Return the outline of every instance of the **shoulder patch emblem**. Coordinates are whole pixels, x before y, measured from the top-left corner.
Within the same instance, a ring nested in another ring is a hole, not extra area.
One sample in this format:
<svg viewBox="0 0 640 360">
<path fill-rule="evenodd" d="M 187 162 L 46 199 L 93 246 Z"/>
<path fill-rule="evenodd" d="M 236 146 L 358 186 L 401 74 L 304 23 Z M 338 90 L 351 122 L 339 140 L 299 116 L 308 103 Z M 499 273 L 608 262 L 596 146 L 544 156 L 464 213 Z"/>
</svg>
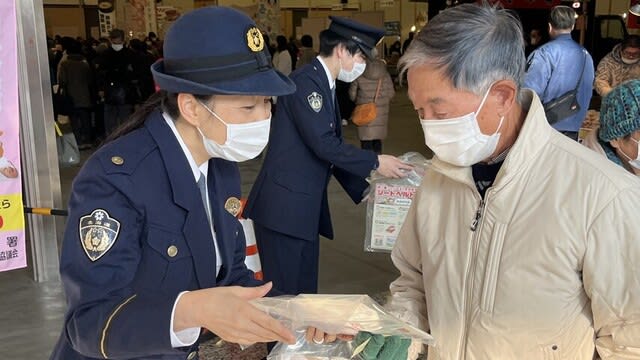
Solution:
<svg viewBox="0 0 640 360">
<path fill-rule="evenodd" d="M 79 223 L 79 233 L 82 246 L 86 254 L 91 261 L 95 261 L 102 257 L 114 244 L 119 234 L 120 226 L 120 222 L 112 217 L 103 209 L 95 209 L 90 214 L 81 217 Z"/>
<path fill-rule="evenodd" d="M 315 112 L 319 112 L 322 108 L 322 95 L 321 95 L 316 92 L 312 92 L 307 98 L 308 102 L 311 107 Z"/>
</svg>

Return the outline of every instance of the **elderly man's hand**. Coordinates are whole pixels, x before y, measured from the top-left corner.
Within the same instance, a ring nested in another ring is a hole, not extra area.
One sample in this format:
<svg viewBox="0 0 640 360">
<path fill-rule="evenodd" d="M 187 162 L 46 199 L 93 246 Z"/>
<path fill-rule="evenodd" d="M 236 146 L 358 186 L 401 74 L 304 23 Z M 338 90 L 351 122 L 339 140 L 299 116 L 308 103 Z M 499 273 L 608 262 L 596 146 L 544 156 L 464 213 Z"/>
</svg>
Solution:
<svg viewBox="0 0 640 360">
<path fill-rule="evenodd" d="M 312 342 L 318 344 L 331 343 L 337 340 L 337 339 L 345 341 L 350 341 L 354 338 L 352 335 L 340 334 L 329 334 L 325 333 L 321 330 L 310 326 L 307 330 L 305 337 L 308 342 Z"/>
<path fill-rule="evenodd" d="M 406 164 L 397 158 L 393 156 L 387 155 L 379 155 L 378 158 L 379 165 L 376 171 L 385 177 L 392 178 L 401 178 L 406 176 L 406 173 L 412 169 L 412 166 Z"/>
<path fill-rule="evenodd" d="M 354 347 L 365 346 L 360 355 L 363 360 L 406 360 L 408 356 L 408 351 L 411 344 L 411 339 L 399 337 L 400 336 L 390 336 L 386 337 L 382 335 L 374 334 L 367 332 L 360 332 L 356 337 Z"/>
</svg>

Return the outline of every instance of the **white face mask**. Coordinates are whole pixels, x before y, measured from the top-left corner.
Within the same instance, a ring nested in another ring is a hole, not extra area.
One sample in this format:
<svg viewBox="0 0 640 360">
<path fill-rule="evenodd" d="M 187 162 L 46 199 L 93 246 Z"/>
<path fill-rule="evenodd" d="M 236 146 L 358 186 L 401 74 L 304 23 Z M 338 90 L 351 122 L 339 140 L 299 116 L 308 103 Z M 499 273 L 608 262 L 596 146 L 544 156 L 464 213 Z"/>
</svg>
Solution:
<svg viewBox="0 0 640 360">
<path fill-rule="evenodd" d="M 351 71 L 346 71 L 341 67 L 337 79 L 348 83 L 352 82 L 364 73 L 366 67 L 366 63 L 361 63 L 355 62 Z"/>
<path fill-rule="evenodd" d="M 622 62 L 629 65 L 637 63 L 640 59 L 633 59 L 627 58 L 623 56 L 621 58 Z"/>
<path fill-rule="evenodd" d="M 207 106 L 201 102 L 200 103 L 204 108 L 226 126 L 227 131 L 226 142 L 221 145 L 205 136 L 199 128 L 198 130 L 202 137 L 205 148 L 208 154 L 213 157 L 222 158 L 230 161 L 241 162 L 257 157 L 264 149 L 268 141 L 269 136 L 271 116 L 267 119 L 243 124 L 228 124 Z"/>
<path fill-rule="evenodd" d="M 631 138 L 638 146 L 638 151 L 637 155 L 635 159 L 632 159 L 628 156 L 620 149 L 620 151 L 628 160 L 629 165 L 636 169 L 640 170 L 640 143 L 638 140 Z"/>
<path fill-rule="evenodd" d="M 459 166 L 470 166 L 488 158 L 496 149 L 500 136 L 499 130 L 504 120 L 504 115 L 500 120 L 498 127 L 495 133 L 491 135 L 486 135 L 481 132 L 477 120 L 477 115 L 481 109 L 489 93 L 488 89 L 483 98 L 481 103 L 476 111 L 460 117 L 442 120 L 430 120 L 420 119 L 424 133 L 426 145 L 441 159 L 448 163 Z"/>
<path fill-rule="evenodd" d="M 110 46 L 114 49 L 112 50 L 118 51 L 122 50 L 124 46 L 123 44 L 113 44 Z"/>
</svg>

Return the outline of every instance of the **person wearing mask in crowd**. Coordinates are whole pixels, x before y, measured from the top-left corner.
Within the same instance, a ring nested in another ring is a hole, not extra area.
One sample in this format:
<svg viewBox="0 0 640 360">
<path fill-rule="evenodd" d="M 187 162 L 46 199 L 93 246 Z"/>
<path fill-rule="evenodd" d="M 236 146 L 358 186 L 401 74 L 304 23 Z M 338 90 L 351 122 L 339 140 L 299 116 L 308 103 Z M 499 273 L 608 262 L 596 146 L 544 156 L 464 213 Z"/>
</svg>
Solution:
<svg viewBox="0 0 640 360">
<path fill-rule="evenodd" d="M 310 35 L 306 34 L 301 37 L 301 44 L 302 46 L 300 50 L 300 57 L 297 63 L 298 69 L 305 65 L 310 63 L 314 60 L 317 55 L 313 48 L 313 39 Z"/>
<path fill-rule="evenodd" d="M 392 283 L 390 305 L 400 317 L 431 333 L 436 342 L 428 348 L 428 359 L 604 359 L 639 359 L 640 351 L 640 223 L 634 215 L 640 213 L 640 182 L 617 165 L 554 130 L 547 122 L 541 101 L 534 91 L 522 87 L 525 64 L 523 35 L 520 21 L 511 12 L 484 4 L 462 4 L 440 12 L 423 28 L 401 60 L 402 69 L 407 71 L 408 93 L 422 125 L 426 144 L 435 154 L 410 207 L 391 256 L 400 276 Z"/>
<path fill-rule="evenodd" d="M 563 5 L 552 8 L 549 18 L 549 33 L 552 40 L 534 51 L 528 58 L 524 87 L 534 90 L 544 105 L 562 96 L 566 93 L 577 88 L 576 100 L 580 109 L 571 116 L 559 120 L 551 125 L 556 129 L 577 142 L 580 127 L 585 118 L 591 100 L 594 76 L 593 60 L 588 52 L 571 38 L 571 32 L 575 24 L 576 12 L 571 8 Z"/>
<path fill-rule="evenodd" d="M 415 33 L 413 32 L 409 32 L 408 35 L 408 37 L 404 42 L 402 46 L 402 54 L 404 54 L 411 43 L 415 35 Z"/>
<path fill-rule="evenodd" d="M 265 280 L 272 281 L 277 289 L 287 294 L 317 293 L 319 249 L 319 235 L 333 238 L 327 193 L 328 182 L 333 175 L 356 203 L 360 202 L 368 185 L 365 179 L 374 170 L 387 177 L 401 177 L 409 167 L 395 157 L 357 148 L 344 141 L 340 124 L 340 114 L 334 94 L 336 78 L 350 83 L 362 74 L 366 67 L 365 59 L 383 36 L 384 31 L 341 17 L 332 17 L 330 28 L 320 32 L 320 54 L 313 62 L 293 73 L 292 79 L 298 87 L 295 94 L 279 97 L 264 163 L 252 188 L 243 215 L 254 222 L 255 233 Z"/>
<path fill-rule="evenodd" d="M 237 163 L 257 156 L 267 143 L 270 123 L 270 96 L 291 94 L 296 87 L 287 77 L 273 70 L 270 57 L 255 22 L 239 11 L 225 7 L 205 7 L 182 15 L 169 29 L 164 44 L 164 59 L 154 64 L 152 70 L 160 90 L 86 162 L 74 182 L 69 205 L 69 214 L 61 252 L 60 269 L 68 304 L 62 333 L 50 359 L 63 360 L 104 358 L 125 359 L 197 359 L 199 329 L 206 328 L 226 341 L 244 344 L 273 341 L 294 342 L 293 335 L 281 324 L 250 304 L 249 300 L 262 297 L 270 291 L 271 284 L 261 285 L 244 263 L 246 244 L 242 227 L 237 218 L 240 202 L 240 181 Z"/>
<path fill-rule="evenodd" d="M 277 46 L 277 50 L 273 58 L 273 65 L 275 69 L 288 76 L 292 71 L 292 58 L 288 48 L 286 37 L 280 35 L 276 37 Z"/>
<path fill-rule="evenodd" d="M 604 96 L 619 84 L 628 80 L 635 79 L 640 79 L 640 36 L 636 35 L 629 35 L 624 39 L 622 43 L 615 46 L 610 53 L 605 56 L 600 62 L 597 67 L 595 78 L 595 89 L 599 95 Z"/>
<path fill-rule="evenodd" d="M 109 38 L 111 45 L 96 61 L 97 83 L 99 97 L 104 100 L 104 125 L 106 136 L 110 134 L 127 119 L 132 112 L 134 103 L 135 104 L 140 100 L 136 90 L 134 82 L 140 80 L 135 77 L 133 70 L 133 51 L 124 45 L 124 32 L 119 29 L 115 29 L 110 32 Z"/>
<path fill-rule="evenodd" d="M 58 85 L 71 100 L 73 107 L 72 113 L 70 115 L 71 124 L 80 150 L 91 148 L 94 137 L 92 129 L 92 120 L 91 113 L 95 100 L 93 96 L 94 92 L 94 87 L 93 72 L 90 65 L 85 57 L 81 54 L 81 44 L 74 40 L 67 44 L 65 60 L 60 62 L 58 76 Z"/>
<path fill-rule="evenodd" d="M 640 176 L 640 78 L 620 84 L 604 97 L 601 107 L 599 123 L 599 128 L 590 131 L 582 144 L 594 150 L 635 175 Z"/>
<path fill-rule="evenodd" d="M 377 51 L 373 51 L 375 54 L 373 58 L 367 60 L 364 74 L 351 83 L 349 91 L 349 96 L 357 105 L 374 102 L 376 106 L 376 117 L 371 123 L 358 127 L 358 137 L 360 141 L 362 149 L 371 150 L 378 154 L 382 154 L 382 141 L 387 137 L 389 116 L 389 107 L 391 99 L 394 97 L 395 93 L 394 85 L 389 73 L 385 62 L 377 57 Z"/>
</svg>

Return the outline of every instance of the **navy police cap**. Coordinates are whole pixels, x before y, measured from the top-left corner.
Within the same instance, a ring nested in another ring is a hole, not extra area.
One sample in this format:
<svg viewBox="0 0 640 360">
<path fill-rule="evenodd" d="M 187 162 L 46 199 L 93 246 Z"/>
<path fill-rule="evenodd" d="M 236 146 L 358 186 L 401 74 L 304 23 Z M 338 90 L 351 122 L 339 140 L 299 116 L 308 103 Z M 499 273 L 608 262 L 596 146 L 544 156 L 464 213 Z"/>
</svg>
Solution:
<svg viewBox="0 0 640 360">
<path fill-rule="evenodd" d="M 203 95 L 215 94 L 276 96 L 289 94 L 295 92 L 295 84 L 286 76 L 273 69 L 268 47 L 254 21 L 242 12 L 228 7 L 205 7 L 187 13 L 179 18 L 169 29 L 165 37 L 163 50 L 164 58 L 153 64 L 151 68 L 154 79 L 161 89 L 174 93 L 187 93 Z"/>
<path fill-rule="evenodd" d="M 372 58 L 371 50 L 380 42 L 385 33 L 383 29 L 363 24 L 347 18 L 336 16 L 330 16 L 331 22 L 329 29 L 338 35 L 346 39 L 354 41 L 367 57 Z"/>
</svg>

